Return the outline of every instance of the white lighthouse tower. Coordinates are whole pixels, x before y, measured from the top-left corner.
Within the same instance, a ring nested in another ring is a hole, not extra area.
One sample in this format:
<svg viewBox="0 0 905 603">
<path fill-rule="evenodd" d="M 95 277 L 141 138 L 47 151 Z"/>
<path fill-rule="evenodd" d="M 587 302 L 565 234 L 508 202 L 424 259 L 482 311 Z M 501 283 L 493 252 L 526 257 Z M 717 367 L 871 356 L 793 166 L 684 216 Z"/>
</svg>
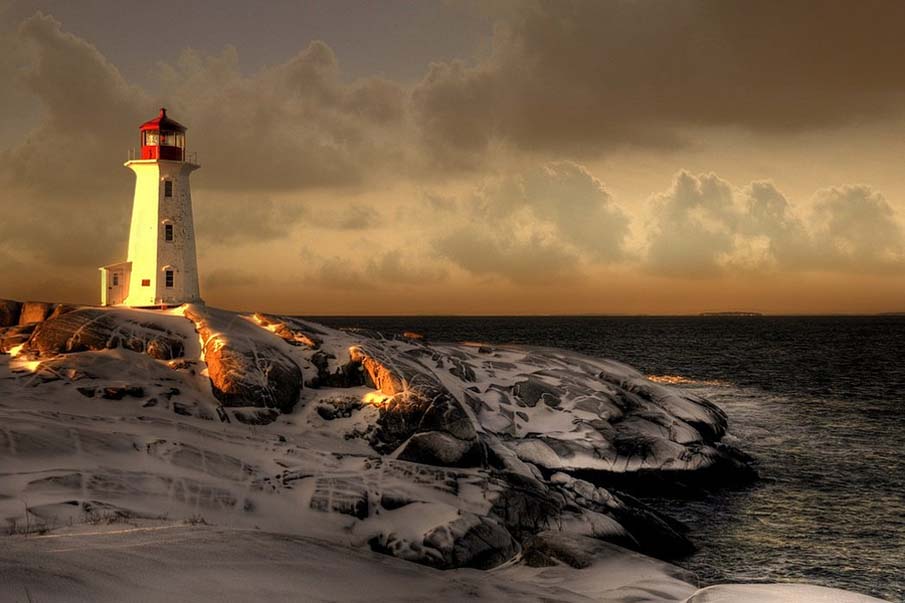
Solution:
<svg viewBox="0 0 905 603">
<path fill-rule="evenodd" d="M 124 164 L 136 174 L 136 178 L 127 261 L 101 267 L 101 301 L 103 305 L 121 305 L 137 307 L 150 307 L 202 301 L 200 296 L 189 176 L 200 165 L 186 156 L 185 127 L 168 117 L 163 107 L 158 116 L 140 126 L 141 158 L 128 161 Z"/>
</svg>

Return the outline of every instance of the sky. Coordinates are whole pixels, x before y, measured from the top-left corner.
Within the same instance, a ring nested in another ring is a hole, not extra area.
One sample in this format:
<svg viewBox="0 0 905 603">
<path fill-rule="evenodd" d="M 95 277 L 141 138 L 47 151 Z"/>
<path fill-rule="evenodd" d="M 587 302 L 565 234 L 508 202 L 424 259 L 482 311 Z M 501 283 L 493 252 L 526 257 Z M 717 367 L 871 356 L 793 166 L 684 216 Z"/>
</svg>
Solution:
<svg viewBox="0 0 905 603">
<path fill-rule="evenodd" d="M 202 165 L 191 182 L 203 296 L 208 304 L 231 309 L 301 314 L 682 314 L 718 311 L 755 311 L 774 314 L 905 312 L 905 35 L 905 3 L 894 1 L 591 0 L 237 2 L 97 0 L 69 1 L 0 0 L 0 297 L 99 304 L 99 267 L 125 258 L 134 176 L 121 165 L 138 142 L 138 126 L 163 107 L 188 129 L 188 146 Z"/>
</svg>

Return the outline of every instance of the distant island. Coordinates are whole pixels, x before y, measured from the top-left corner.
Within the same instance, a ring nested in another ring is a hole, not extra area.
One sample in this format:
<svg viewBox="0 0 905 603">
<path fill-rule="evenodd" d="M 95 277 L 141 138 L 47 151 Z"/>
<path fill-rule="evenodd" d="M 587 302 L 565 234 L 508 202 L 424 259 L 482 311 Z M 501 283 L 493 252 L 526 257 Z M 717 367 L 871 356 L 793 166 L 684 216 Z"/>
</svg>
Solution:
<svg viewBox="0 0 905 603">
<path fill-rule="evenodd" d="M 714 317 L 750 317 L 763 316 L 763 314 L 758 312 L 704 312 L 699 314 L 699 316 Z"/>
</svg>

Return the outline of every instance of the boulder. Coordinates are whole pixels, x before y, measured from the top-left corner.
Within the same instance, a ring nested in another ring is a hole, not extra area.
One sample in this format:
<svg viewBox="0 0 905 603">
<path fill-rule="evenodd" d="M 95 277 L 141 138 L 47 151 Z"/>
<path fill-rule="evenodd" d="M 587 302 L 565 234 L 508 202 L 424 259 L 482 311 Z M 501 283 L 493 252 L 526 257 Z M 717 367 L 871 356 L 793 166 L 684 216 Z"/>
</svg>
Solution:
<svg viewBox="0 0 905 603">
<path fill-rule="evenodd" d="M 0 327 L 9 327 L 18 325 L 22 306 L 20 302 L 12 300 L 0 299 Z"/>
<path fill-rule="evenodd" d="M 315 479 L 314 490 L 309 503 L 310 509 L 326 512 L 338 513 L 351 516 L 360 519 L 368 518 L 370 506 L 368 488 L 362 479 L 354 477 L 319 477 Z"/>
<path fill-rule="evenodd" d="M 204 356 L 214 396 L 226 407 L 259 407 L 276 409 L 282 412 L 290 412 L 298 401 L 302 386 L 302 372 L 293 360 L 268 341 L 262 330 L 250 322 L 236 319 L 234 314 L 192 305 L 185 311 L 186 317 L 193 321 L 202 339 Z"/>
<path fill-rule="evenodd" d="M 205 358 L 215 397 L 225 406 L 256 406 L 279 409 L 284 412 L 290 411 L 298 400 L 301 389 L 301 372 L 291 360 L 281 354 L 274 348 L 257 348 L 253 351 L 238 349 L 215 338 L 207 341 L 205 347 Z"/>
<path fill-rule="evenodd" d="M 464 511 L 447 523 L 442 523 L 426 532 L 420 539 L 413 540 L 395 531 L 383 532 L 372 537 L 369 542 L 371 550 L 441 569 L 465 568 L 488 569 L 498 566 L 515 556 L 520 550 L 520 545 L 499 522 L 491 517 Z M 420 507 L 412 513 L 424 512 Z"/>
<path fill-rule="evenodd" d="M 30 323 L 32 324 L 12 326 L 5 328 L 0 328 L 0 353 L 9 353 L 11 349 L 24 344 L 29 340 L 35 329 L 37 323 Z"/>
<path fill-rule="evenodd" d="M 445 432 L 433 431 L 413 434 L 405 444 L 400 447 L 396 458 L 424 464 L 447 466 L 473 466 L 481 464 L 480 448 L 475 440 L 461 440 Z"/>
<path fill-rule="evenodd" d="M 344 388 L 360 386 L 365 384 L 365 376 L 360 363 L 352 361 L 337 367 L 334 371 L 330 372 L 330 360 L 334 360 L 335 356 L 321 350 L 317 350 L 310 356 L 310 361 L 317 371 L 316 375 L 305 383 L 311 387 L 331 387 Z"/>
<path fill-rule="evenodd" d="M 523 560 L 529 567 L 548 567 L 563 563 L 576 569 L 584 569 L 590 567 L 596 557 L 597 543 L 591 538 L 581 535 L 567 534 L 556 531 L 544 531 L 534 536 L 527 541 L 523 551 Z"/>
<path fill-rule="evenodd" d="M 401 367 L 397 366 L 392 369 L 388 368 L 387 364 L 360 347 L 355 347 L 350 350 L 350 358 L 352 362 L 361 364 L 368 376 L 372 385 L 386 395 L 393 395 L 405 392 L 407 388 L 407 381 L 413 379 L 417 373 L 407 375 L 400 372 Z M 429 382 L 434 380 L 428 378 Z"/>
<path fill-rule="evenodd" d="M 361 364 L 372 384 L 391 399 L 380 407 L 377 427 L 372 436 L 372 445 L 379 451 L 386 453 L 405 445 L 399 452 L 401 458 L 432 464 L 451 466 L 473 466 L 483 464 L 483 456 L 480 452 L 475 426 L 462 406 L 433 374 L 423 370 L 414 362 L 407 362 L 405 357 L 389 358 L 377 351 L 354 346 L 350 351 L 351 361 Z"/>
<path fill-rule="evenodd" d="M 425 536 L 424 545 L 442 552 L 444 562 L 443 569 L 465 567 L 479 569 L 489 569 L 497 566 L 514 557 L 520 550 L 520 546 L 503 526 L 489 517 L 483 517 L 471 514 L 464 514 L 450 525 L 436 528 Z"/>
<path fill-rule="evenodd" d="M 135 352 L 144 353 L 155 359 L 168 360 L 184 356 L 184 340 L 182 335 L 169 331 L 164 327 L 138 316 L 119 311 L 94 308 L 83 308 L 64 313 L 54 318 L 50 318 L 38 324 L 26 347 L 29 351 L 41 356 L 48 356 L 85 351 L 93 351 L 121 347 Z"/>
<path fill-rule="evenodd" d="M 19 324 L 23 325 L 31 323 L 44 321 L 53 311 L 56 304 L 47 302 L 27 301 L 22 304 L 19 317 Z"/>
<path fill-rule="evenodd" d="M 265 314 L 257 313 L 252 317 L 259 325 L 269 330 L 292 346 L 303 346 L 312 349 L 318 349 L 321 343 L 321 339 L 316 335 L 316 331 L 300 323 L 302 322 L 286 317 L 277 317 Z"/>
<path fill-rule="evenodd" d="M 56 304 L 53 310 L 48 317 L 48 319 L 57 317 L 62 315 L 73 311 L 79 309 L 80 306 L 75 305 L 71 304 Z"/>
</svg>

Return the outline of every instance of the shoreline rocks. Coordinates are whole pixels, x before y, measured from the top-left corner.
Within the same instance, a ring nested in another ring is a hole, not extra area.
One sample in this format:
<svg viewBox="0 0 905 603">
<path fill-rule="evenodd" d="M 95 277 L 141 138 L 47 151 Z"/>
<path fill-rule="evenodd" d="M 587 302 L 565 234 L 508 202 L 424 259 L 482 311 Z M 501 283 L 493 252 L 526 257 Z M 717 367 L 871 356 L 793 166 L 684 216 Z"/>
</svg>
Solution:
<svg viewBox="0 0 905 603">
<path fill-rule="evenodd" d="M 521 553 L 540 562 L 580 563 L 585 540 L 610 542 L 665 559 L 686 555 L 693 549 L 683 527 L 627 493 L 676 486 L 734 485 L 751 478 L 750 459 L 722 441 L 729 420 L 718 407 L 692 394 L 650 382 L 630 367 L 561 350 L 436 344 L 414 337 L 389 337 L 363 330 L 338 331 L 297 318 L 239 314 L 193 304 L 169 315 L 118 308 L 74 308 L 47 304 L 28 311 L 42 321 L 0 331 L 0 346 L 25 339 L 23 352 L 40 362 L 28 382 L 37 387 L 69 387 L 84 404 L 113 400 L 108 412 L 137 412 L 151 420 L 184 421 L 187 435 L 203 421 L 214 421 L 226 434 L 238 429 L 253 448 L 252 458 L 273 458 L 281 473 L 256 468 L 254 482 L 223 482 L 217 488 L 249 491 L 248 500 L 227 499 L 237 513 L 252 513 L 264 496 L 285 497 L 330 521 L 340 521 L 371 549 L 435 567 L 494 567 Z M 137 364 L 149 380 L 120 383 L 92 376 L 92 358 L 108 377 Z M 303 434 L 287 441 L 283 428 Z M 215 459 L 220 452 L 207 451 L 198 458 Z"/>
</svg>

